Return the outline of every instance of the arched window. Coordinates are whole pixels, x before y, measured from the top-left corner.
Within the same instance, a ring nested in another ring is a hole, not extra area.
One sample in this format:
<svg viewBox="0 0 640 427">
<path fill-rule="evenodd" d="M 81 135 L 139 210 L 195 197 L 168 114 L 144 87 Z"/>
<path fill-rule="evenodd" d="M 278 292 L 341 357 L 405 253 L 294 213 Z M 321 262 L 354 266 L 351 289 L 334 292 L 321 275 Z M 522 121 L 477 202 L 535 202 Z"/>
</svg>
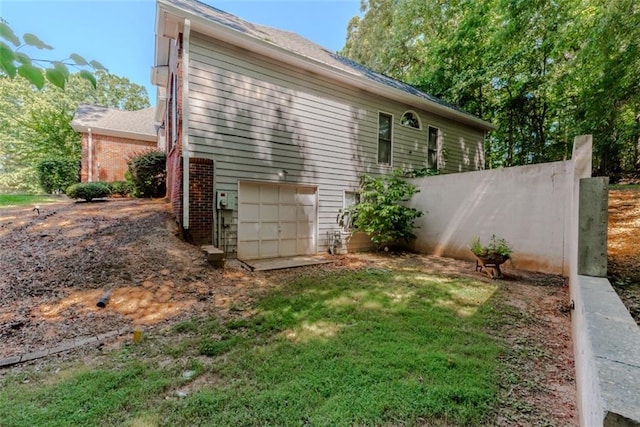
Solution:
<svg viewBox="0 0 640 427">
<path fill-rule="evenodd" d="M 408 127 L 410 127 L 416 129 L 421 129 L 421 125 L 419 117 L 414 111 L 406 111 L 402 116 L 400 121 L 401 125 Z"/>
</svg>

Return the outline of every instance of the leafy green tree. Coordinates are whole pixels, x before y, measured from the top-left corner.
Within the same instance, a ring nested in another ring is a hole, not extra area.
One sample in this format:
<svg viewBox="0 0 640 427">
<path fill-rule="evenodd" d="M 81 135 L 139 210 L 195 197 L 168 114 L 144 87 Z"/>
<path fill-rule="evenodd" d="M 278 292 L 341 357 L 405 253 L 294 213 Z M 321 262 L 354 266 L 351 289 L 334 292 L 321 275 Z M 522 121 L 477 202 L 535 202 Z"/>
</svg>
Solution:
<svg viewBox="0 0 640 427">
<path fill-rule="evenodd" d="M 33 58 L 25 52 L 25 48 L 31 47 L 40 50 L 50 50 L 54 48 L 41 40 L 33 33 L 25 33 L 21 38 L 16 35 L 5 19 L 0 18 L 0 38 L 5 40 L 0 42 L 0 71 L 11 78 L 18 76 L 22 77 L 39 89 L 43 88 L 46 81 L 60 88 L 64 88 L 70 76 L 69 66 L 78 69 L 78 75 L 89 82 L 95 87 L 97 83 L 92 71 L 107 70 L 100 63 L 94 60 L 88 61 L 78 54 L 72 54 L 66 59 L 57 61 Z"/>
<path fill-rule="evenodd" d="M 506 166 L 566 159 L 570 156 L 574 135 L 593 133 L 595 144 L 594 171 L 615 177 L 625 173 L 640 173 L 638 138 L 640 132 L 635 118 L 640 111 L 638 76 L 640 72 L 640 8 L 635 0 L 598 1 L 594 0 L 566 0 L 562 2 L 494 0 L 439 0 L 426 2 L 419 0 L 362 0 L 363 17 L 354 17 L 349 24 L 347 42 L 341 53 L 378 71 L 403 80 L 496 124 L 499 128 L 487 138 L 486 157 L 489 167 Z"/>
<path fill-rule="evenodd" d="M 76 161 L 80 161 L 80 135 L 71 128 L 70 124 L 78 104 L 82 102 L 99 103 L 107 107 L 139 109 L 149 106 L 148 96 L 144 87 L 131 83 L 128 79 L 98 71 L 96 88 L 80 76 L 73 74 L 63 90 L 47 82 L 40 91 L 25 79 L 12 79 L 7 76 L 0 76 L 0 192 L 37 192 L 39 188 L 35 167 L 36 163 L 48 155 L 68 158 Z"/>
<path fill-rule="evenodd" d="M 407 241 L 416 237 L 414 233 L 415 227 L 414 220 L 423 215 L 423 212 L 404 206 L 402 202 L 408 202 L 419 189 L 406 181 L 402 171 L 396 171 L 392 176 L 374 177 L 364 174 L 361 178 L 361 190 L 359 203 L 350 208 L 341 210 L 338 216 L 338 222 L 341 226 L 353 227 L 368 234 L 374 243 L 380 246 L 402 240 Z"/>
</svg>

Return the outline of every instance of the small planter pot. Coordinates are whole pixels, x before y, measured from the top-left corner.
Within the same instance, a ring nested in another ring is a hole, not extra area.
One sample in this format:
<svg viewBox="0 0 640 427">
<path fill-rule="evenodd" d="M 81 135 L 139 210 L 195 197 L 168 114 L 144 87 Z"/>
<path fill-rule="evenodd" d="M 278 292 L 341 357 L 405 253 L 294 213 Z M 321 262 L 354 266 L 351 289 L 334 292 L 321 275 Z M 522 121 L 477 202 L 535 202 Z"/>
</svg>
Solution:
<svg viewBox="0 0 640 427">
<path fill-rule="evenodd" d="M 500 267 L 500 265 L 506 262 L 511 257 L 495 253 L 488 253 L 480 255 L 473 254 L 476 258 L 476 271 L 483 272 L 493 279 L 503 277 Z"/>
</svg>

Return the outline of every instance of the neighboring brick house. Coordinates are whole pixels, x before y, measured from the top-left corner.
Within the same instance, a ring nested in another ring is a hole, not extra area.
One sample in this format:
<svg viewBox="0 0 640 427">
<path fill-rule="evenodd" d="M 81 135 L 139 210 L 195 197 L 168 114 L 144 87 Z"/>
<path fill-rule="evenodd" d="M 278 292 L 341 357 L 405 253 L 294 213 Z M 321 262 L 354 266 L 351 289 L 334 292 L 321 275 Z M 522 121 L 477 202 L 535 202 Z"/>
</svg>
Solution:
<svg viewBox="0 0 640 427">
<path fill-rule="evenodd" d="M 137 154 L 157 149 L 157 133 L 154 124 L 155 107 L 134 111 L 126 111 L 87 104 L 81 104 L 78 108 L 71 123 L 72 128 L 82 134 L 81 182 L 101 181 L 105 182 L 124 181 L 127 169 L 127 160 Z"/>
</svg>

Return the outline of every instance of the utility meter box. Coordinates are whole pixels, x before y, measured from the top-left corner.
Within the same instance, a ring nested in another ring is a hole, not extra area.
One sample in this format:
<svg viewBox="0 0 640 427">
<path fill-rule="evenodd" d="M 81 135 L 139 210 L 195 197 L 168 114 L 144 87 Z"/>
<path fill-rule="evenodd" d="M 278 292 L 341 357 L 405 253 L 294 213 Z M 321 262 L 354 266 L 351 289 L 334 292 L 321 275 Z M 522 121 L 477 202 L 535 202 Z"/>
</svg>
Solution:
<svg viewBox="0 0 640 427">
<path fill-rule="evenodd" d="M 232 210 L 235 203 L 235 195 L 230 193 L 226 191 L 216 191 L 216 208 L 220 210 Z"/>
</svg>

